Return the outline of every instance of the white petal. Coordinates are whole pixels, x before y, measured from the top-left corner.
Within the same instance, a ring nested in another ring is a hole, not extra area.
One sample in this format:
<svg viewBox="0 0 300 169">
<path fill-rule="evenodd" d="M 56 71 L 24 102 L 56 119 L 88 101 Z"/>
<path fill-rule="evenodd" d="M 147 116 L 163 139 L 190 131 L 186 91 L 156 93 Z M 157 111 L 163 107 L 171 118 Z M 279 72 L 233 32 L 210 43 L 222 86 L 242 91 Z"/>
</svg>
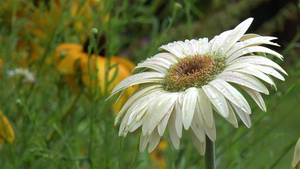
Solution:
<svg viewBox="0 0 300 169">
<path fill-rule="evenodd" d="M 160 95 L 162 92 L 163 91 L 159 88 L 157 88 L 149 91 L 135 101 L 127 111 L 130 116 L 128 120 L 128 124 L 129 124 L 134 120 L 140 121 L 142 115 L 139 113 L 144 109 L 148 109 L 150 103 L 154 100 L 156 96 Z"/>
<path fill-rule="evenodd" d="M 116 85 L 114 89 L 112 90 L 111 95 L 112 96 L 121 91 L 131 86 L 138 85 L 136 84 L 149 83 L 156 83 L 162 81 L 165 76 L 165 74 L 156 72 L 142 72 L 144 73 L 140 73 L 133 75 L 132 75 L 128 77 Z"/>
<path fill-rule="evenodd" d="M 229 114 L 228 118 L 225 119 L 232 124 L 235 128 L 238 128 L 238 124 L 237 119 L 231 105 L 227 102 L 227 103 L 229 110 Z"/>
<path fill-rule="evenodd" d="M 204 155 L 205 153 L 206 145 L 206 141 L 202 142 L 199 140 L 197 138 L 195 134 L 195 133 L 192 132 L 194 131 L 191 132 L 192 136 L 193 142 L 197 150 L 200 154 L 200 155 Z"/>
<path fill-rule="evenodd" d="M 140 127 L 143 123 L 143 121 L 139 121 L 135 123 L 130 125 L 129 127 L 128 125 L 128 131 L 131 132 L 135 131 L 136 129 Z M 146 111 L 146 110 L 145 109 L 145 111 Z"/>
<path fill-rule="evenodd" d="M 228 36 L 231 32 L 232 31 L 226 31 L 220 34 L 221 35 L 216 36 L 210 41 L 211 45 L 211 49 L 210 53 L 213 55 L 217 54 L 224 55 L 225 51 L 224 50 L 224 45 L 228 43 L 224 43 Z"/>
<path fill-rule="evenodd" d="M 147 68 L 157 71 L 157 72 L 166 74 L 169 67 L 165 67 L 161 62 L 155 61 L 147 61 L 149 62 L 144 62 L 137 65 L 134 69 L 132 73 L 135 74 L 133 73 L 137 72 L 137 69 L 143 68 Z"/>
<path fill-rule="evenodd" d="M 165 57 L 162 57 L 157 56 L 150 58 L 143 62 L 138 64 L 134 69 L 133 68 L 132 74 L 136 74 L 134 73 L 138 71 L 136 70 L 142 68 L 147 68 L 155 70 L 158 72 L 166 74 L 171 65 L 175 63 L 172 58 L 173 55 L 169 53 L 161 53 L 161 55 L 160 56 L 166 55 Z M 167 58 L 166 56 L 168 56 L 171 58 Z"/>
<path fill-rule="evenodd" d="M 169 126 L 169 131 L 171 139 L 172 142 L 175 148 L 175 149 L 179 149 L 180 142 L 180 138 L 181 136 L 179 137 L 176 130 L 176 126 L 178 125 L 182 126 L 182 124 L 176 124 L 176 112 L 174 112 L 174 109 L 172 113 L 173 114 L 171 114 Z"/>
<path fill-rule="evenodd" d="M 207 126 L 203 127 L 206 134 L 212 141 L 215 141 L 216 139 L 216 130 L 215 123 L 214 123 L 212 128 L 208 128 Z"/>
<path fill-rule="evenodd" d="M 259 36 L 261 37 L 256 37 L 249 39 L 246 40 L 241 42 L 236 43 L 226 54 L 228 56 L 229 56 L 241 49 L 242 49 L 249 46 L 257 46 L 263 44 L 278 46 L 279 46 L 279 45 L 273 42 L 270 42 L 270 40 L 278 39 L 276 37 L 264 36 Z"/>
<path fill-rule="evenodd" d="M 143 135 L 152 133 L 154 129 L 165 115 L 169 112 L 169 114 L 172 110 L 174 106 L 174 104 L 178 97 L 176 93 L 163 93 L 154 99 L 153 99 L 149 106 L 147 113 L 143 119 L 144 123 L 143 122 L 142 133 Z"/>
<path fill-rule="evenodd" d="M 224 44 L 223 43 L 224 49 L 225 52 L 233 46 L 233 44 L 235 44 L 245 33 L 251 24 L 253 20 L 253 18 L 249 18 L 245 20 L 233 29 L 228 36 Z"/>
<path fill-rule="evenodd" d="M 155 129 L 150 136 L 149 140 L 148 153 L 151 153 L 157 146 L 158 145 L 161 138 L 161 137 L 158 133 L 157 129 Z"/>
<path fill-rule="evenodd" d="M 180 49 L 180 50 L 184 56 L 188 56 L 191 55 L 191 51 L 189 50 L 189 46 L 185 43 L 182 41 L 177 41 L 172 43 L 176 44 L 177 48 Z"/>
<path fill-rule="evenodd" d="M 185 97 L 186 93 L 182 92 L 180 92 L 178 98 L 178 103 L 182 106 L 183 105 L 183 101 Z"/>
<path fill-rule="evenodd" d="M 198 55 L 196 54 L 200 55 L 209 53 L 208 52 L 208 48 L 207 48 L 209 41 L 208 43 L 208 38 L 202 38 L 201 40 L 201 38 L 198 40 L 193 39 L 189 41 L 190 46 L 191 44 L 192 49 L 190 49 L 194 52 L 191 52 L 193 56 L 194 55 Z"/>
<path fill-rule="evenodd" d="M 123 135 L 126 136 L 127 132 L 133 130 L 133 128 L 138 127 L 135 125 L 139 125 L 135 123 L 140 123 L 141 119 L 147 111 L 149 107 L 149 105 L 154 101 L 151 101 L 155 99 L 156 95 L 159 95 L 160 91 L 156 91 L 155 93 L 153 90 L 153 92 L 146 95 L 135 102 L 131 105 L 131 107 L 126 111 L 128 112 L 124 117 L 120 126 L 119 133 L 119 135 Z"/>
<path fill-rule="evenodd" d="M 292 169 L 296 169 L 299 168 L 300 158 L 300 138 L 299 138 L 296 144 L 293 157 L 292 164 Z M 298 166 L 297 168 L 295 167 Z"/>
<path fill-rule="evenodd" d="M 228 117 L 224 118 L 230 123 L 236 128 L 238 127 L 238 123 L 234 112 L 231 106 L 227 100 L 227 103 L 226 103 L 228 107 L 229 114 Z M 217 113 L 221 115 L 221 114 L 218 110 L 214 108 L 214 109 Z"/>
<path fill-rule="evenodd" d="M 159 50 L 163 50 L 162 49 L 167 51 L 171 53 L 177 57 L 180 58 L 182 58 L 186 56 L 186 48 L 181 46 L 183 43 L 182 41 L 178 41 L 176 42 L 170 43 L 166 45 L 161 46 L 159 49 Z"/>
<path fill-rule="evenodd" d="M 278 64 L 267 58 L 262 56 L 243 56 L 245 57 L 241 57 L 235 60 L 233 63 L 248 63 L 256 65 L 269 66 L 274 68 L 278 70 L 286 75 L 287 75 L 287 74 Z"/>
<path fill-rule="evenodd" d="M 180 41 L 178 42 L 180 42 L 180 46 L 184 49 L 183 52 L 185 56 L 187 56 L 196 55 L 197 53 L 197 52 L 194 47 L 195 46 L 196 46 L 198 45 L 194 43 L 196 42 L 197 44 L 197 41 L 193 41 L 193 39 L 191 40 L 185 40 L 184 42 Z"/>
<path fill-rule="evenodd" d="M 209 84 L 205 85 L 202 88 L 206 95 L 214 106 L 220 112 L 223 117 L 228 117 L 228 109 L 225 98 L 224 97 L 219 91 Z"/>
<path fill-rule="evenodd" d="M 234 109 L 237 113 L 246 126 L 249 128 L 251 127 L 251 120 L 249 114 L 245 112 L 241 109 L 233 104 L 231 104 Z"/>
<path fill-rule="evenodd" d="M 239 85 L 244 86 L 257 91 L 268 95 L 269 93 L 268 89 L 258 80 L 255 77 L 248 75 L 237 72 L 232 72 L 228 71 L 230 72 L 223 72 L 217 76 L 217 78 L 225 80 L 225 81 L 235 83 Z"/>
<path fill-rule="evenodd" d="M 275 51 L 272 50 L 268 48 L 261 46 L 249 46 L 251 47 L 247 47 L 240 50 L 231 55 L 229 55 L 225 56 L 229 59 L 226 60 L 226 64 L 230 63 L 237 58 L 246 54 L 256 52 L 262 52 L 267 53 L 273 55 L 282 60 L 283 58 L 283 56 Z"/>
<path fill-rule="evenodd" d="M 128 108 L 128 112 L 123 119 L 122 123 L 127 121 L 127 122 L 126 128 L 125 130 L 132 132 L 138 128 L 143 122 L 144 121 L 140 120 L 143 115 L 147 112 L 148 108 L 148 106 L 144 104 L 143 107 L 136 109 L 136 106 L 132 106 L 129 110 Z M 126 115 L 129 114 L 130 114 L 128 120 L 126 119 Z M 120 131 L 122 128 L 122 126 L 120 126 Z M 147 102 L 147 103 L 151 104 L 148 102 Z"/>
<path fill-rule="evenodd" d="M 173 112 L 174 104 L 170 109 L 165 115 L 159 123 L 157 127 L 159 135 L 161 136 L 163 135 L 165 130 L 168 123 L 169 118 L 172 112 Z M 170 111 L 171 110 L 173 111 Z"/>
<path fill-rule="evenodd" d="M 218 90 L 231 102 L 242 109 L 246 112 L 250 114 L 251 114 L 251 109 L 247 101 L 246 100 L 238 90 L 237 90 L 225 81 L 220 79 L 216 79 L 214 80 L 210 82 L 208 82 L 212 85 Z"/>
<path fill-rule="evenodd" d="M 145 149 L 149 141 L 149 135 L 144 135 L 146 136 L 141 136 L 140 141 L 139 148 L 140 152 L 143 152 Z"/>
<path fill-rule="evenodd" d="M 200 89 L 198 90 L 199 94 L 198 100 L 199 106 L 199 110 L 200 108 L 203 117 L 205 121 L 209 128 L 212 128 L 214 123 L 214 119 L 213 114 L 212 107 L 211 103 L 202 89 Z"/>
<path fill-rule="evenodd" d="M 213 141 L 217 140 L 216 139 L 216 130 L 214 120 L 213 123 L 213 127 L 211 128 L 209 128 L 201 115 L 203 113 L 199 114 L 195 117 L 198 118 L 199 118 L 200 123 L 202 128 L 203 128 L 207 136 Z M 199 111 L 201 111 L 200 109 Z"/>
<path fill-rule="evenodd" d="M 176 123 L 175 127 L 177 134 L 181 139 L 182 136 L 182 105 L 179 103 L 180 101 L 179 102 L 180 98 L 180 94 L 179 96 L 175 106 L 175 125 Z"/>
<path fill-rule="evenodd" d="M 272 86 L 276 86 L 275 85 L 274 81 L 270 77 L 258 70 L 257 71 L 258 65 L 254 65 L 245 63 L 240 63 L 242 64 L 235 64 L 227 67 L 226 70 L 229 71 L 240 72 L 240 73 L 252 75 L 272 85 Z"/>
<path fill-rule="evenodd" d="M 125 128 L 126 128 L 127 121 L 123 120 L 120 126 L 118 135 L 121 136 L 126 136 L 128 132 Z M 128 116 L 131 114 L 126 114 L 125 116 L 128 120 Z"/>
<path fill-rule="evenodd" d="M 135 126 L 139 124 L 136 124 L 141 122 L 137 120 L 136 121 L 136 116 L 140 115 L 144 115 L 148 108 L 144 106 L 137 110 L 133 112 L 129 111 L 129 112 L 125 114 L 124 119 L 123 117 L 122 122 L 120 126 L 119 132 L 119 136 L 124 135 L 122 136 L 126 136 L 127 132 L 131 130 L 132 131 L 133 129 L 131 128 Z M 128 110 L 132 110 L 133 107 L 132 107 Z M 148 102 L 147 102 L 148 104 L 150 103 Z"/>
<path fill-rule="evenodd" d="M 191 40 L 185 40 L 186 46 L 188 49 L 190 55 L 197 55 L 198 53 L 199 44 L 197 40 L 193 39 Z"/>
<path fill-rule="evenodd" d="M 282 80 L 283 81 L 286 79 L 278 72 L 273 68 L 272 67 L 262 66 L 256 65 L 252 67 L 264 73 L 272 76 L 277 78 L 278 79 Z"/>
<path fill-rule="evenodd" d="M 172 63 L 173 64 L 178 62 L 178 58 L 174 55 L 170 53 L 164 52 L 160 52 L 162 53 L 159 53 L 155 55 L 152 57 L 153 59 L 160 58 L 164 59 Z"/>
<path fill-rule="evenodd" d="M 197 99 L 198 95 L 198 91 L 197 88 L 193 87 L 188 89 L 187 88 L 185 97 L 183 101 L 182 111 L 182 115 L 183 125 L 187 131 L 190 126 L 194 115 Z"/>
<path fill-rule="evenodd" d="M 199 55 L 208 53 L 210 49 L 211 44 L 208 42 L 208 38 L 202 38 L 201 40 L 201 37 L 198 41 L 199 45 L 198 43 L 198 53 Z"/>
<path fill-rule="evenodd" d="M 250 89 L 246 87 L 241 86 L 243 90 L 245 90 L 253 99 L 262 110 L 266 112 L 266 106 L 264 101 L 260 93 L 254 90 Z"/>
<path fill-rule="evenodd" d="M 159 88 L 163 87 L 160 85 L 148 85 L 137 89 L 134 93 L 127 101 L 121 109 L 119 113 L 118 113 L 114 123 L 115 125 L 117 124 L 119 120 L 129 108 L 129 107 L 139 99 L 144 96 L 149 94 L 150 93 L 154 93 L 160 90 Z"/>
<path fill-rule="evenodd" d="M 148 100 L 146 102 L 147 102 L 146 104 L 144 103 L 142 106 L 138 106 L 141 104 L 137 104 L 143 102 L 141 101 L 137 102 L 132 105 L 128 110 L 127 112 L 129 112 L 124 116 L 123 120 L 124 122 L 126 118 L 127 124 L 128 125 L 129 125 L 133 123 L 135 121 L 140 121 L 140 119 L 137 119 L 137 116 L 140 116 L 141 112 L 143 112 L 143 114 L 148 110 L 148 106 L 146 106 L 152 102 Z M 127 120 L 126 116 L 129 115 Z"/>
<path fill-rule="evenodd" d="M 272 85 L 276 85 L 275 84 L 271 78 L 265 74 L 271 75 L 283 81 L 286 79 L 278 72 L 273 68 L 268 66 L 264 66 L 252 64 L 246 63 L 236 63 L 238 64 L 233 64 L 225 68 L 225 71 L 229 71 L 231 70 L 238 71 L 243 73 L 247 73 L 257 77 L 263 80 Z"/>
<path fill-rule="evenodd" d="M 147 111 L 153 101 L 155 100 L 155 98 L 165 92 L 163 91 L 163 92 L 160 90 L 156 91 L 152 92 L 154 93 L 150 93 L 141 98 L 140 100 L 136 102 L 132 105 L 132 109 L 134 109 L 134 111 L 138 111 L 144 109 L 142 108 L 146 107 Z M 136 116 L 135 120 L 138 121 L 140 121 L 144 116 L 144 115 L 140 113 L 139 112 Z"/>
<path fill-rule="evenodd" d="M 196 108 L 193 120 L 191 126 L 192 129 L 197 138 L 202 142 L 204 142 L 205 138 L 205 133 L 202 126 L 200 118 L 201 114 L 200 109 Z"/>
<path fill-rule="evenodd" d="M 262 36 L 257 34 L 251 33 L 247 34 L 245 34 L 238 40 L 241 41 L 245 41 L 245 40 L 257 37 L 261 37 Z"/>
</svg>

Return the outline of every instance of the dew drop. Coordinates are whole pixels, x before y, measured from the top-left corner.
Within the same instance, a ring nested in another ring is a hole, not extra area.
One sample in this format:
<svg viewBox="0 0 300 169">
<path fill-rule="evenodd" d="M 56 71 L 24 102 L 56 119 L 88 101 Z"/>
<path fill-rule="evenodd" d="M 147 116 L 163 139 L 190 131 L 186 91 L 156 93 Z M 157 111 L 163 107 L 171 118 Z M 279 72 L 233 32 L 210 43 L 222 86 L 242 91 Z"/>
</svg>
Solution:
<svg viewBox="0 0 300 169">
<path fill-rule="evenodd" d="M 216 97 L 217 99 L 216 94 L 212 93 L 212 95 L 211 95 L 213 99 L 216 99 Z"/>
<path fill-rule="evenodd" d="M 223 104 L 220 102 L 218 102 L 218 106 L 222 106 Z"/>
</svg>

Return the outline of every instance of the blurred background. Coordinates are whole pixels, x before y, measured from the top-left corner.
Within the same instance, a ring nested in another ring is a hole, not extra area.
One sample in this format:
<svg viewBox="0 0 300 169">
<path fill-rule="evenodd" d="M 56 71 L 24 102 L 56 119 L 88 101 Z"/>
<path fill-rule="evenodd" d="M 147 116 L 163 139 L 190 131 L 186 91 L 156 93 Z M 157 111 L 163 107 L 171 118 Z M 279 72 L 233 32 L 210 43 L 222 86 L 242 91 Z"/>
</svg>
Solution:
<svg viewBox="0 0 300 169">
<path fill-rule="evenodd" d="M 129 0 L 120 1 L 92 0 L 0 0 L 0 168 L 10 169 L 21 168 L 78 168 L 82 169 L 93 168 L 152 168 L 189 169 L 204 168 L 204 158 L 198 154 L 187 131 L 183 137 L 179 150 L 174 149 L 167 133 L 155 151 L 150 154 L 146 152 L 140 153 L 138 149 L 140 131 L 128 134 L 127 138 L 118 137 L 118 126 L 113 125 L 115 115 L 136 88 L 131 88 L 125 92 L 118 104 L 113 104 L 116 98 L 106 99 L 115 85 L 128 76 L 135 65 L 157 53 L 160 46 L 176 40 L 195 39 L 206 37 L 210 39 L 224 31 L 232 29 L 246 18 L 253 17 L 254 21 L 247 32 L 278 37 L 275 41 L 282 47 L 269 47 L 285 56 L 283 62 L 271 56 L 267 56 L 283 67 L 289 75 L 284 82 L 274 79 L 277 86 L 277 90 L 269 85 L 270 95 L 263 96 L 267 106 L 267 112 L 262 112 L 250 97 L 244 95 L 252 107 L 252 127 L 249 129 L 240 122 L 239 129 L 235 128 L 219 117 L 215 115 L 217 128 L 216 152 L 216 164 L 218 169 L 239 168 L 243 169 L 290 168 L 294 146 L 300 135 L 300 22 L 300 2 L 296 0 L 186 0 L 179 1 L 169 0 L 143 0 L 139 1 Z"/>
</svg>

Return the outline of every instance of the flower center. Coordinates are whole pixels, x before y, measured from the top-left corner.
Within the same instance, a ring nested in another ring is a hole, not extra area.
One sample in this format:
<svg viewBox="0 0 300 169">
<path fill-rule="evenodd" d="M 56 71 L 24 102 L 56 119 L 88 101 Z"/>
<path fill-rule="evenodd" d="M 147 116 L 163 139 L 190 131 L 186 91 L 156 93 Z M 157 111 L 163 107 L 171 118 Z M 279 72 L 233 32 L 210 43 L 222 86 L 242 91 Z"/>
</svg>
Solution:
<svg viewBox="0 0 300 169">
<path fill-rule="evenodd" d="M 174 92 L 183 91 L 191 87 L 195 87 L 200 88 L 204 85 L 208 84 L 208 82 L 212 81 L 216 76 L 224 70 L 225 66 L 225 58 L 221 57 L 213 57 L 205 55 L 196 55 L 194 56 L 190 56 L 179 60 L 176 64 L 172 65 L 163 83 L 164 89 L 168 91 Z"/>
</svg>

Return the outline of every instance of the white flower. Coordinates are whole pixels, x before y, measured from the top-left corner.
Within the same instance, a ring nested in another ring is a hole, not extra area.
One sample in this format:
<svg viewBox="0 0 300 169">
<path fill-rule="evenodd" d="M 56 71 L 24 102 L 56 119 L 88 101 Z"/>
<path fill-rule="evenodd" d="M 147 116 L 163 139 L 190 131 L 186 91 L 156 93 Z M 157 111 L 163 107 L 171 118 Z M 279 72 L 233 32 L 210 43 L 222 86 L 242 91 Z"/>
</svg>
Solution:
<svg viewBox="0 0 300 169">
<path fill-rule="evenodd" d="M 127 132 L 132 132 L 141 126 L 142 128 L 142 135 L 140 141 L 140 149 L 142 152 L 149 143 L 148 152 L 152 152 L 158 144 L 165 131 L 167 124 L 173 145 L 178 150 L 182 133 L 182 126 L 187 130 L 191 131 L 195 145 L 200 154 L 205 154 L 205 141 L 206 135 L 214 142 L 216 139 L 216 133 L 213 110 L 222 116 L 235 127 L 239 126 L 234 112 L 236 112 L 247 127 L 251 127 L 251 121 L 250 119 L 251 109 L 248 103 L 241 93 L 230 84 L 235 84 L 247 92 L 254 100 L 262 110 L 266 111 L 266 106 L 260 93 L 269 94 L 268 90 L 260 80 L 275 86 L 271 76 L 272 76 L 284 81 L 284 77 L 280 73 L 287 74 L 279 65 L 264 56 L 267 53 L 282 59 L 282 55 L 268 48 L 259 45 L 269 45 L 280 46 L 270 41 L 277 38 L 266 36 L 261 36 L 254 34 L 245 34 L 253 19 L 249 18 L 232 30 L 226 31 L 210 40 L 206 38 L 195 40 L 178 41 L 161 46 L 160 49 L 168 52 L 160 53 L 141 63 L 132 71 L 132 75 L 121 82 L 113 89 L 112 94 L 122 93 L 129 87 L 135 85 L 139 85 L 137 90 L 128 100 L 118 114 L 115 120 L 116 125 L 122 116 L 123 118 L 118 135 L 126 136 Z M 141 73 L 136 73 L 141 69 Z"/>
<path fill-rule="evenodd" d="M 19 68 L 17 68 L 13 70 L 8 70 L 7 73 L 9 77 L 20 76 L 23 78 L 22 81 L 24 83 L 34 83 L 36 79 L 35 78 L 34 74 L 27 69 Z"/>
<path fill-rule="evenodd" d="M 295 169 L 300 169 L 300 137 L 297 142 L 295 147 L 294 154 L 292 162 L 292 167 L 290 168 Z"/>
</svg>

